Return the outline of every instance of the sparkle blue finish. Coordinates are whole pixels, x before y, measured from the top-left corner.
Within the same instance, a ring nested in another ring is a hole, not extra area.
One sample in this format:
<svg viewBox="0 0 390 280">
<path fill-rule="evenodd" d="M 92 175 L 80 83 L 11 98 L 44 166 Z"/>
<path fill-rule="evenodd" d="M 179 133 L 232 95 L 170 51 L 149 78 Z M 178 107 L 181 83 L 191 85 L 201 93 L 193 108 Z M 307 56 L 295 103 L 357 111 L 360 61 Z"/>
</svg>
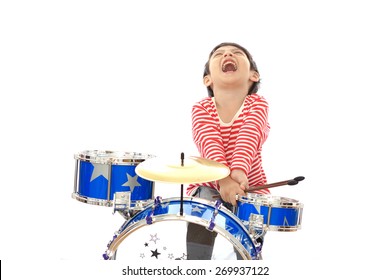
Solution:
<svg viewBox="0 0 390 280">
<path fill-rule="evenodd" d="M 263 215 L 263 223 L 270 226 L 285 227 L 293 227 L 298 225 L 299 217 L 299 209 L 295 208 L 284 208 L 281 206 L 269 206 L 239 201 L 237 203 L 237 209 L 236 213 L 237 217 L 243 221 L 249 221 L 250 213 Z M 270 210 L 270 217 L 268 217 Z"/>
<path fill-rule="evenodd" d="M 136 165 L 106 165 L 107 169 L 111 168 L 111 172 L 110 193 L 109 200 L 114 200 L 114 192 L 126 192 L 130 191 L 130 186 L 126 186 L 126 182 L 128 181 L 128 175 L 132 177 L 136 178 L 136 185 L 131 193 L 131 201 L 146 200 L 153 199 L 154 182 L 138 177 L 135 172 Z M 91 180 L 94 168 L 93 164 L 89 162 L 80 161 L 79 184 L 79 194 L 84 197 L 105 200 L 107 200 L 108 184 L 108 180 L 105 176 L 101 175 Z"/>
<path fill-rule="evenodd" d="M 224 208 L 220 208 L 213 222 L 219 227 L 230 233 L 234 238 L 240 242 L 250 255 L 252 259 L 256 259 L 259 252 L 259 248 L 257 248 L 246 229 L 239 219 L 233 215 L 230 211 Z M 154 217 L 162 215 L 172 215 L 176 217 L 180 211 L 180 198 L 162 200 L 161 204 L 157 205 L 153 211 L 152 204 L 145 209 L 138 213 L 124 224 L 119 231 L 119 234 L 128 228 L 128 227 L 146 219 L 150 216 Z M 198 217 L 205 221 L 209 222 L 213 217 L 215 207 L 210 201 L 210 204 L 205 204 L 193 198 L 184 198 L 183 205 L 183 213 L 184 217 L 189 216 L 193 216 Z"/>
</svg>

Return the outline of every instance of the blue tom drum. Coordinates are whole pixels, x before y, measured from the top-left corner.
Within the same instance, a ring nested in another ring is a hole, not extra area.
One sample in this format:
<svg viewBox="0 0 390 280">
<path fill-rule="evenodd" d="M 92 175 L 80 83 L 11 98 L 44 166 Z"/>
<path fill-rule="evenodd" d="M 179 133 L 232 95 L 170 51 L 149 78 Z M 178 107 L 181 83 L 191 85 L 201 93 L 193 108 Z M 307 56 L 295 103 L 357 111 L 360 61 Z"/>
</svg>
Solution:
<svg viewBox="0 0 390 280">
<path fill-rule="evenodd" d="M 237 205 L 235 213 L 240 220 L 246 225 L 250 224 L 252 214 L 261 215 L 263 218 L 263 226 L 264 230 L 279 231 L 291 232 L 296 231 L 301 228 L 303 204 L 296 200 L 288 198 L 268 195 L 251 193 L 247 193 L 247 196 L 242 196 L 238 198 Z"/>
<path fill-rule="evenodd" d="M 154 182 L 141 178 L 134 172 L 137 165 L 147 159 L 154 157 L 153 155 L 131 152 L 104 151 L 96 150 L 88 150 L 75 154 L 76 166 L 74 191 L 71 196 L 77 200 L 88 204 L 112 207 L 113 205 L 116 193 L 130 193 L 130 209 L 140 204 L 146 204 L 153 201 L 154 197 Z"/>
</svg>

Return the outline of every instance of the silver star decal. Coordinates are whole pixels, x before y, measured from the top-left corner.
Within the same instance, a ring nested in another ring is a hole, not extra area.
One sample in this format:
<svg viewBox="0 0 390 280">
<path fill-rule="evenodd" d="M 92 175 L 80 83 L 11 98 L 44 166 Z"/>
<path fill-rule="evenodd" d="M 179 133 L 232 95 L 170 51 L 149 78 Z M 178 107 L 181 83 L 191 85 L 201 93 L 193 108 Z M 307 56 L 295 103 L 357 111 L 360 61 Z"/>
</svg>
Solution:
<svg viewBox="0 0 390 280">
<path fill-rule="evenodd" d="M 256 214 L 260 214 L 261 209 L 261 205 L 259 204 L 255 206 L 255 210 L 256 209 L 258 213 Z"/>
<path fill-rule="evenodd" d="M 225 224 L 225 227 L 228 232 L 232 232 L 234 228 L 228 224 Z"/>
<path fill-rule="evenodd" d="M 100 176 L 102 176 L 108 180 L 108 165 L 100 164 L 93 164 L 92 162 L 93 168 L 93 172 L 91 176 L 90 182 L 91 182 L 95 179 Z"/>
<path fill-rule="evenodd" d="M 193 207 L 191 211 L 194 212 L 202 213 L 201 207 L 200 209 L 198 206 L 194 206 L 196 207 Z"/>
<path fill-rule="evenodd" d="M 289 226 L 288 220 L 287 220 L 286 216 L 284 217 L 283 226 Z"/>
<path fill-rule="evenodd" d="M 156 245 L 157 240 L 161 240 L 157 237 L 157 233 L 153 235 L 151 234 L 150 233 L 151 238 L 150 241 L 153 241 Z"/>
<path fill-rule="evenodd" d="M 137 179 L 138 181 L 138 175 L 132 176 L 127 173 L 126 172 L 127 178 L 127 182 L 125 182 L 125 183 L 121 185 L 124 186 L 128 186 L 130 187 L 130 191 L 133 192 L 134 188 L 137 187 L 142 186 L 138 183 Z"/>
</svg>

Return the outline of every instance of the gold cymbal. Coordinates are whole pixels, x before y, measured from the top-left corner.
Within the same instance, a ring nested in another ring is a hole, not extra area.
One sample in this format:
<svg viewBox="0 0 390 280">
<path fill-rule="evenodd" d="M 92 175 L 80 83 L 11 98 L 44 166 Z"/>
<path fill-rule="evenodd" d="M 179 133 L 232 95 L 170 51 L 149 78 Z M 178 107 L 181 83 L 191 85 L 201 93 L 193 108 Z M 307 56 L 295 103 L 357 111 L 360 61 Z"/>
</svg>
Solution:
<svg viewBox="0 0 390 280">
<path fill-rule="evenodd" d="M 194 156 L 184 158 L 182 167 L 181 160 L 179 159 L 172 160 L 165 162 L 161 159 L 157 157 L 148 159 L 142 162 L 136 166 L 135 171 L 137 175 L 145 179 L 152 181 L 187 184 L 190 183 L 202 183 L 221 179 L 227 177 L 230 173 L 230 169 L 226 166 L 216 161 Z"/>
</svg>

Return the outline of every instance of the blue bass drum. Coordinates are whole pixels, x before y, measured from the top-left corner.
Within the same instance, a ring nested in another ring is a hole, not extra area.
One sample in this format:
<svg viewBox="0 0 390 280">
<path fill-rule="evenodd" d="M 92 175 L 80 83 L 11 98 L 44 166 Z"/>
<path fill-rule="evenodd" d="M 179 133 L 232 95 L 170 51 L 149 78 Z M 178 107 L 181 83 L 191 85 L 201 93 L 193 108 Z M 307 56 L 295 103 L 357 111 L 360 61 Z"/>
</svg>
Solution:
<svg viewBox="0 0 390 280">
<path fill-rule="evenodd" d="M 118 192 L 130 192 L 130 208 L 140 203 L 144 205 L 154 201 L 154 182 L 141 178 L 134 172 L 137 165 L 147 159 L 154 157 L 154 156 L 146 154 L 130 152 L 98 151 L 100 150 L 88 150 L 75 154 L 76 163 L 74 192 L 72 193 L 72 197 L 77 200 L 88 204 L 104 206 L 113 206 L 114 195 Z"/>
<path fill-rule="evenodd" d="M 296 231 L 301 228 L 303 204 L 296 200 L 288 198 L 268 195 L 251 193 L 248 193 L 247 196 L 242 196 L 238 199 L 235 213 L 240 220 L 246 225 L 248 225 L 250 220 L 250 216 L 254 214 L 263 216 L 263 226 L 264 230 L 279 231 L 291 232 Z"/>
<path fill-rule="evenodd" d="M 111 260 L 117 259 L 126 260 L 186 260 L 187 256 L 186 241 L 187 225 L 190 223 L 201 225 L 208 229 L 217 233 L 211 260 L 228 259 L 237 259 L 236 253 L 242 257 L 240 259 L 249 260 L 261 258 L 261 245 L 254 240 L 239 219 L 231 212 L 222 205 L 217 205 L 220 201 L 214 202 L 198 198 L 188 197 L 183 198 L 183 215 L 180 215 L 180 198 L 171 198 L 162 200 L 158 197 L 153 204 L 148 205 L 143 211 L 139 212 L 129 220 L 125 222 L 122 226 L 115 234 L 113 238 L 109 243 L 107 249 L 103 255 L 104 259 Z"/>
</svg>

